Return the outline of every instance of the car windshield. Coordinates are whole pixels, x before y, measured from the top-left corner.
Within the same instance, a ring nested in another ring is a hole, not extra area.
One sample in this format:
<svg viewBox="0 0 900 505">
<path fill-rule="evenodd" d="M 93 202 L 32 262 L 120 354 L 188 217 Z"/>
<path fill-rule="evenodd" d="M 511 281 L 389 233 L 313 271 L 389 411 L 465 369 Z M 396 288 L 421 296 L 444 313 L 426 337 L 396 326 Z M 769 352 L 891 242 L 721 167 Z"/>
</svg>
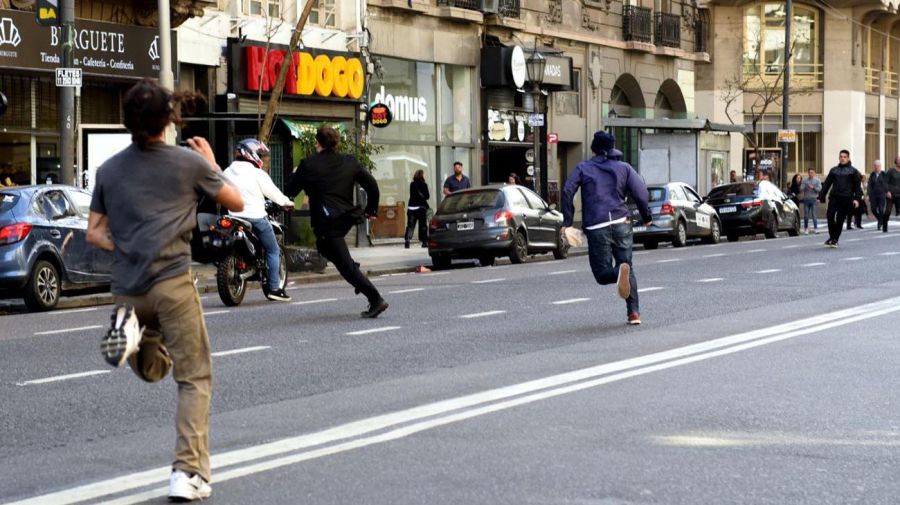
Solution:
<svg viewBox="0 0 900 505">
<path fill-rule="evenodd" d="M 11 193 L 0 193 L 0 212 L 5 212 L 14 207 L 19 197 L 18 195 Z"/>
<path fill-rule="evenodd" d="M 756 185 L 752 183 L 739 183 L 737 184 L 730 184 L 717 187 L 711 190 L 708 196 L 710 198 L 719 198 L 727 195 L 746 196 L 753 196 L 758 195 Z"/>
<path fill-rule="evenodd" d="M 439 208 L 439 213 L 445 214 L 470 211 L 488 208 L 499 208 L 502 204 L 502 195 L 501 191 L 492 190 L 488 191 L 482 191 L 455 193 L 448 196 L 444 199 Z"/>
<path fill-rule="evenodd" d="M 665 200 L 666 194 L 665 188 L 659 187 L 652 187 L 648 188 L 649 196 L 649 202 L 659 202 Z"/>
</svg>

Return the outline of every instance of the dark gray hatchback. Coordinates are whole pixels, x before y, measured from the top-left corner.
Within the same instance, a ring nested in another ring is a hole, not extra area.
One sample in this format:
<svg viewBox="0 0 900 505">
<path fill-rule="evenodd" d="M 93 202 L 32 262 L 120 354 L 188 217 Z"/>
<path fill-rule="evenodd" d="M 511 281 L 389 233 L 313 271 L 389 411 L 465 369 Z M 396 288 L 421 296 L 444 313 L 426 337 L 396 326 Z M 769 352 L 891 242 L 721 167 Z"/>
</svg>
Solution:
<svg viewBox="0 0 900 505">
<path fill-rule="evenodd" d="M 88 245 L 85 241 L 91 195 L 87 192 L 70 186 L 54 185 L 42 185 L 7 188 L 0 188 L 0 297 L 22 297 L 30 310 L 49 310 L 56 306 L 62 293 L 75 290 L 109 288 L 112 254 Z"/>
<path fill-rule="evenodd" d="M 452 193 L 444 199 L 430 223 L 429 252 L 435 267 L 442 268 L 449 267 L 453 258 L 475 258 L 484 266 L 492 265 L 498 256 L 508 256 L 513 263 L 523 263 L 528 255 L 552 252 L 555 258 L 564 259 L 568 254 L 568 245 L 561 239 L 562 214 L 549 206 L 540 196 L 525 187 L 512 185 L 475 188 Z"/>
</svg>

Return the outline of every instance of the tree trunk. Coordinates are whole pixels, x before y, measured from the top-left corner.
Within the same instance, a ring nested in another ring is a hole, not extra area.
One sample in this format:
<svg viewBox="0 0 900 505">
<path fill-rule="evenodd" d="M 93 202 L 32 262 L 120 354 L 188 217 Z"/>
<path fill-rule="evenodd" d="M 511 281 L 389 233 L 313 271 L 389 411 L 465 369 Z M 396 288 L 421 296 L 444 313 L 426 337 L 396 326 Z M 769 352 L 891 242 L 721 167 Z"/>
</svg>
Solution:
<svg viewBox="0 0 900 505">
<path fill-rule="evenodd" d="M 312 9 L 318 4 L 318 0 L 308 0 L 293 32 L 288 49 L 287 57 L 282 64 L 276 83 L 270 95 L 264 120 L 258 135 L 260 141 L 267 144 L 272 130 L 278 104 L 280 100 L 286 80 L 288 72 L 293 56 L 293 51 L 299 44 L 302 36 L 302 32 L 304 28 Z"/>
</svg>

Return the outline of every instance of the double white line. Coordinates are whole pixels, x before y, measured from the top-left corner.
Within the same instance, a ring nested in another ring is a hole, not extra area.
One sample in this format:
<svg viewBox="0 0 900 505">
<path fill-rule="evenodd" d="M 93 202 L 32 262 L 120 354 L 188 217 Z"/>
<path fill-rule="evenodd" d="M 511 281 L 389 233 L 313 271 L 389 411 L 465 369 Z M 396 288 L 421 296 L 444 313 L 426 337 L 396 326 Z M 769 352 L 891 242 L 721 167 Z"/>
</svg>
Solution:
<svg viewBox="0 0 900 505">
<path fill-rule="evenodd" d="M 430 429 L 511 408 L 663 370 L 722 356 L 900 311 L 900 297 L 898 297 L 830 313 L 656 353 L 551 376 L 527 382 L 433 403 L 346 424 L 322 431 L 216 455 L 211 462 L 217 483 L 368 446 L 400 439 Z M 170 470 L 169 466 L 127 475 L 21 501 L 11 505 L 70 504 L 137 491 L 133 494 L 120 496 L 105 503 L 132 504 L 166 495 L 168 490 L 166 486 L 144 489 L 167 482 Z"/>
</svg>

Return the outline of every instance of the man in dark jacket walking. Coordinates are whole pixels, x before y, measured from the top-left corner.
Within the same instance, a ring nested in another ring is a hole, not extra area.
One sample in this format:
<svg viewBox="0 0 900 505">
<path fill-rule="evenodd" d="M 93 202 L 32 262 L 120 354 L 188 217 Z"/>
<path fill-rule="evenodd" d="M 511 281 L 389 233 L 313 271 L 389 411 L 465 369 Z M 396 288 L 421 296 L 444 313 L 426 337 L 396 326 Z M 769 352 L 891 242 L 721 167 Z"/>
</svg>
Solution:
<svg viewBox="0 0 900 505">
<path fill-rule="evenodd" d="M 366 318 L 376 318 L 389 306 L 375 287 L 359 269 L 359 265 L 350 256 L 345 237 L 352 227 L 365 219 L 374 220 L 377 215 L 379 192 L 377 182 L 359 163 L 353 156 L 340 154 L 335 151 L 340 139 L 338 132 L 331 127 L 321 126 L 316 133 L 316 154 L 303 160 L 286 185 L 285 194 L 292 198 L 302 191 L 308 195 L 312 227 L 316 237 L 316 248 L 322 256 L 333 263 L 343 278 L 368 299 L 370 307 L 360 315 Z M 367 204 L 364 211 L 353 204 L 355 184 L 359 184 L 367 193 Z"/>
<path fill-rule="evenodd" d="M 829 233 L 829 238 L 825 243 L 826 247 L 836 248 L 847 216 L 852 210 L 858 208 L 862 196 L 861 179 L 860 172 L 851 164 L 849 151 L 841 150 L 839 156 L 839 164 L 830 170 L 823 185 L 819 197 L 820 202 L 824 203 L 828 195 L 827 218 Z"/>
<path fill-rule="evenodd" d="M 895 157 L 895 165 L 885 172 L 888 188 L 886 208 L 886 213 L 888 220 L 893 209 L 895 215 L 900 216 L 900 156 Z"/>
<path fill-rule="evenodd" d="M 874 161 L 874 169 L 869 178 L 867 189 L 870 207 L 877 220 L 877 228 L 886 234 L 890 215 L 890 209 L 885 209 L 886 201 L 886 196 L 888 193 L 887 174 L 882 170 L 882 164 L 880 160 Z"/>
<path fill-rule="evenodd" d="M 587 237 L 591 269 L 598 284 L 607 285 L 616 281 L 619 295 L 626 300 L 627 323 L 631 325 L 641 324 L 636 278 L 632 268 L 633 231 L 629 209 L 625 202 L 626 195 L 630 194 L 637 206 L 644 224 L 649 226 L 653 217 L 648 206 L 649 194 L 642 177 L 626 162 L 610 159 L 608 155 L 614 150 L 615 137 L 608 133 L 598 130 L 590 147 L 596 156 L 579 164 L 565 183 L 562 200 L 563 231 L 574 223 L 574 196 L 580 187 L 582 194 L 583 216 L 583 227 Z"/>
</svg>

